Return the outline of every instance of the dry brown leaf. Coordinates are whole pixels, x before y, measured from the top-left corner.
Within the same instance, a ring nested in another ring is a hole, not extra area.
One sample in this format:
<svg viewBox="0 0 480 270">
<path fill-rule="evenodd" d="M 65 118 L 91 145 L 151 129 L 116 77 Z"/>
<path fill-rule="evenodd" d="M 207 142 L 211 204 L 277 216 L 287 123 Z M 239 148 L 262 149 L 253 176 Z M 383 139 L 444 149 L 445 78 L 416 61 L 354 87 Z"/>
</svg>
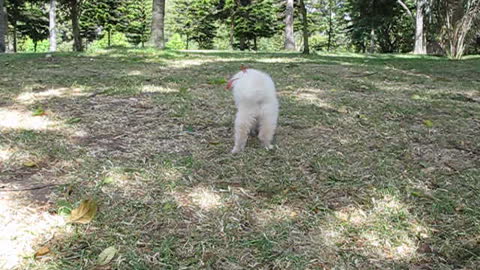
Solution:
<svg viewBox="0 0 480 270">
<path fill-rule="evenodd" d="M 69 220 L 70 221 L 68 222 L 85 224 L 90 222 L 94 217 L 97 211 L 97 206 L 96 202 L 90 199 L 86 199 L 88 200 L 83 200 L 80 205 L 76 209 L 72 210 Z"/>
<path fill-rule="evenodd" d="M 35 255 L 34 253 L 34 258 L 40 257 L 45 255 L 49 253 L 50 253 L 50 251 L 49 247 L 45 246 L 42 247 L 36 251 Z"/>
</svg>

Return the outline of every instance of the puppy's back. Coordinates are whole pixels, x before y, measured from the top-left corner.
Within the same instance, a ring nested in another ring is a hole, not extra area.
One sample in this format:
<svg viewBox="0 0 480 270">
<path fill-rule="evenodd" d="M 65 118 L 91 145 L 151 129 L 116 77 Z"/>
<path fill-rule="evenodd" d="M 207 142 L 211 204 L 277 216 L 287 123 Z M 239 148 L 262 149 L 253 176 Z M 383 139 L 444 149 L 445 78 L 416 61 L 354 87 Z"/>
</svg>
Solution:
<svg viewBox="0 0 480 270">
<path fill-rule="evenodd" d="M 232 77 L 235 81 L 233 88 L 233 93 L 235 97 L 236 104 L 246 104 L 257 105 L 264 103 L 269 103 L 276 102 L 276 92 L 274 83 L 270 76 L 267 74 L 258 70 L 252 69 L 247 69 L 247 70 L 239 72 Z"/>
</svg>

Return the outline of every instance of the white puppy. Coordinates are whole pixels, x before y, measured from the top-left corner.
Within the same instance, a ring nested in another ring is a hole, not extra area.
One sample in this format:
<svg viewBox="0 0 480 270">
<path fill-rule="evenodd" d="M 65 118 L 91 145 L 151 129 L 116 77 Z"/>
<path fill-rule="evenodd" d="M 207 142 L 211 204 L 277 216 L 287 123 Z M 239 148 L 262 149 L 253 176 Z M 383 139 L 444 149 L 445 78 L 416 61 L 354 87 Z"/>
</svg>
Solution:
<svg viewBox="0 0 480 270">
<path fill-rule="evenodd" d="M 245 147 L 248 136 L 250 132 L 256 133 L 258 130 L 258 136 L 263 145 L 268 149 L 272 148 L 272 140 L 276 129 L 279 110 L 279 106 L 274 83 L 269 75 L 260 71 L 253 69 L 242 68 L 242 70 L 233 76 L 228 82 L 227 89 L 232 89 L 237 110 L 235 122 L 235 144 L 232 153 L 237 153 L 242 151 Z"/>
</svg>

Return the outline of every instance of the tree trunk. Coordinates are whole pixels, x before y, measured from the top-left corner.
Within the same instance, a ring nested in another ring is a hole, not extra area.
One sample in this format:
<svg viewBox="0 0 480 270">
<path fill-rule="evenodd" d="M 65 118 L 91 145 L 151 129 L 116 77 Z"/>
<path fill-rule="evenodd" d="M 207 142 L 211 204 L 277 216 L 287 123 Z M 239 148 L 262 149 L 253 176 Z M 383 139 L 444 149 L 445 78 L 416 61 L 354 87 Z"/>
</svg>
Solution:
<svg viewBox="0 0 480 270">
<path fill-rule="evenodd" d="M 15 21 L 12 22 L 13 30 L 13 52 L 17 53 L 17 22 Z"/>
<path fill-rule="evenodd" d="M 56 0 L 50 0 L 49 20 L 49 51 L 51 52 L 55 52 L 56 50 L 57 45 L 56 40 Z"/>
<path fill-rule="evenodd" d="M 375 31 L 373 27 L 371 29 L 370 36 L 370 40 L 369 53 L 375 53 Z"/>
<path fill-rule="evenodd" d="M 165 6 L 165 0 L 153 0 L 152 15 L 151 36 L 151 40 L 154 46 L 160 49 L 164 49 L 165 47 L 164 34 L 164 28 Z"/>
<path fill-rule="evenodd" d="M 107 46 L 110 47 L 111 47 L 111 29 L 108 29 L 107 34 Z"/>
<path fill-rule="evenodd" d="M 79 19 L 79 0 L 71 0 L 71 16 L 73 33 L 74 43 L 74 50 L 77 51 L 81 51 L 83 50 L 82 41 L 80 34 Z"/>
<path fill-rule="evenodd" d="M 38 42 L 36 41 L 32 42 L 34 43 L 34 51 L 36 54 L 37 50 L 37 46 Z"/>
<path fill-rule="evenodd" d="M 327 51 L 330 51 L 331 49 L 331 43 L 333 31 L 332 15 L 333 15 L 331 3 L 332 1 L 330 0 L 329 3 L 329 19 L 328 26 L 329 24 L 328 34 Z"/>
<path fill-rule="evenodd" d="M 446 17 L 447 23 L 446 23 L 448 43 L 449 43 L 449 57 L 456 59 L 461 59 L 464 53 L 465 49 L 465 40 L 467 36 L 472 29 L 473 20 L 478 17 L 480 13 L 480 1 L 476 1 L 469 6 L 466 10 L 458 10 L 463 8 L 460 2 L 459 5 L 448 13 Z M 462 14 L 458 17 L 454 15 Z"/>
<path fill-rule="evenodd" d="M 417 0 L 416 17 L 415 39 L 414 55 L 415 54 L 426 54 L 426 41 L 424 29 L 424 0 Z"/>
<path fill-rule="evenodd" d="M 304 54 L 308 54 L 310 53 L 309 46 L 309 37 L 308 24 L 307 11 L 305 5 L 304 0 L 300 0 L 300 7 L 302 16 L 302 20 L 303 40 L 303 52 Z"/>
<path fill-rule="evenodd" d="M 285 36 L 284 49 L 287 50 L 295 50 L 295 46 L 294 31 L 293 27 L 294 17 L 294 1 L 292 0 L 286 0 L 286 8 L 285 29 Z"/>
<path fill-rule="evenodd" d="M 4 6 L 4 0 L 0 0 L 0 53 L 4 53 L 6 50 L 6 45 L 5 38 L 7 30 L 7 22 L 6 9 Z"/>
<path fill-rule="evenodd" d="M 243 37 L 240 37 L 239 46 L 241 51 L 244 51 L 246 48 L 246 44 L 245 37 L 241 36 Z"/>
<path fill-rule="evenodd" d="M 258 50 L 257 43 L 257 37 L 255 36 L 253 40 L 254 41 L 254 45 L 253 50 L 256 51 Z"/>
</svg>

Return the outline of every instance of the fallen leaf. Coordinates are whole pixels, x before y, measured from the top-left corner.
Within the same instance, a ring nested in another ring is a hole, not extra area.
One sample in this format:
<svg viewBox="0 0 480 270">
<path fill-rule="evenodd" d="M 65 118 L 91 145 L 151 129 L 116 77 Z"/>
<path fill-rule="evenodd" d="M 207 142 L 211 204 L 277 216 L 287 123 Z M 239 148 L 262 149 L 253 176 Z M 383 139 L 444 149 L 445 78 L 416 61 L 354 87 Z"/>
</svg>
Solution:
<svg viewBox="0 0 480 270">
<path fill-rule="evenodd" d="M 433 122 L 430 120 L 424 120 L 423 122 L 425 126 L 429 128 L 433 127 Z"/>
<path fill-rule="evenodd" d="M 49 247 L 45 246 L 42 247 L 36 251 L 35 255 L 34 253 L 34 258 L 40 257 L 45 255 L 49 253 L 50 253 L 50 251 Z"/>
<path fill-rule="evenodd" d="M 88 199 L 87 200 L 83 200 L 80 205 L 76 209 L 72 210 L 69 220 L 69 222 L 76 223 L 85 224 L 90 222 L 94 217 L 97 211 L 97 205 L 95 201 Z"/>
<path fill-rule="evenodd" d="M 26 167 L 36 167 L 38 166 L 37 163 L 36 163 L 32 161 L 27 161 L 22 164 Z"/>
<path fill-rule="evenodd" d="M 73 124 L 81 122 L 83 120 L 80 118 L 71 118 L 67 120 L 66 123 L 69 124 Z"/>
<path fill-rule="evenodd" d="M 114 246 L 112 246 L 103 250 L 99 255 L 97 260 L 97 264 L 101 265 L 105 265 L 109 263 L 113 258 L 115 255 L 117 251 Z"/>
<path fill-rule="evenodd" d="M 46 115 L 45 111 L 41 108 L 37 108 L 32 114 L 34 116 L 41 116 Z"/>
</svg>

